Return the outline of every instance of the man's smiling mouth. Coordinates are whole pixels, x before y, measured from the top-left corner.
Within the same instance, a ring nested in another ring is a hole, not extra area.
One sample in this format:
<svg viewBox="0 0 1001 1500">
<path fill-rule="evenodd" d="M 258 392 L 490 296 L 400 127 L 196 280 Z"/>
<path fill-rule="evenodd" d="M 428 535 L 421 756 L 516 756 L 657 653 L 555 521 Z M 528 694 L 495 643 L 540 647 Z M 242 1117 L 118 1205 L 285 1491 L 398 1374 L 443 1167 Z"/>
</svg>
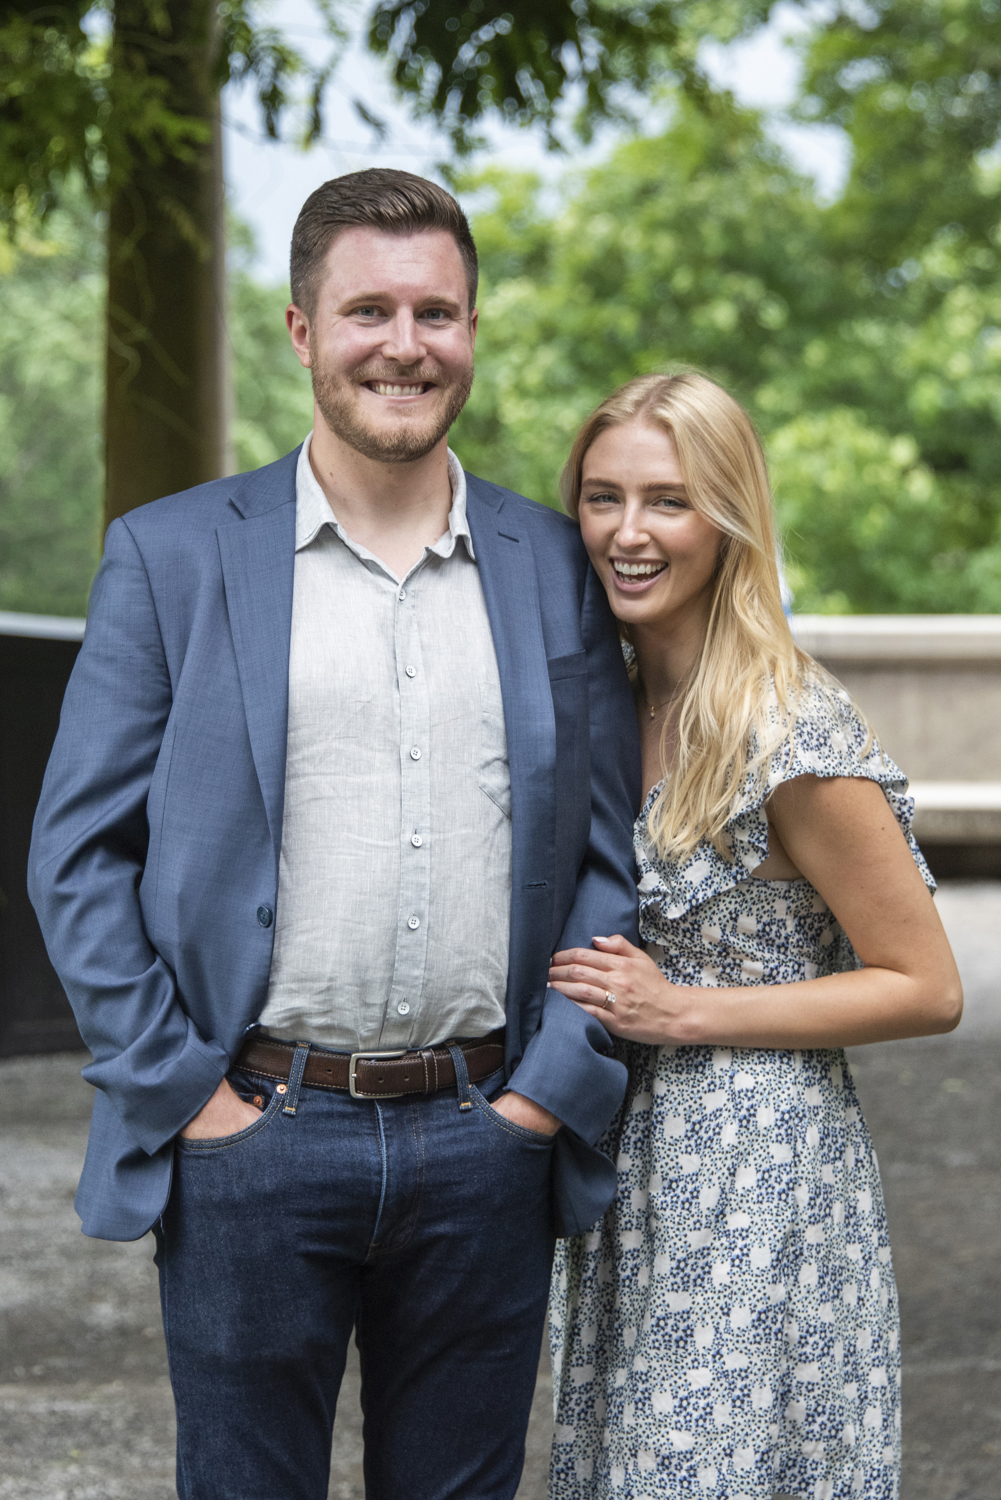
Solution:
<svg viewBox="0 0 1001 1500">
<path fill-rule="evenodd" d="M 365 383 L 368 389 L 381 396 L 397 397 L 416 396 L 423 394 L 435 387 L 431 382 L 404 384 L 391 383 L 376 381 L 370 381 Z"/>
</svg>

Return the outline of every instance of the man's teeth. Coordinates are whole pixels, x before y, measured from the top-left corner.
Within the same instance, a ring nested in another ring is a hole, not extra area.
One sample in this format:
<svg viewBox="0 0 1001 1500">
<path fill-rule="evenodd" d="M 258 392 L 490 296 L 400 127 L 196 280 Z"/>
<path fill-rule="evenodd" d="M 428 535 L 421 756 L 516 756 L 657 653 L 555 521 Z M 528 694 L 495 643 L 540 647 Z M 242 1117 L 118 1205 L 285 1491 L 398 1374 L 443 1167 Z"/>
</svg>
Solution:
<svg viewBox="0 0 1001 1500">
<path fill-rule="evenodd" d="M 618 576 L 629 577 L 649 577 L 655 575 L 663 570 L 666 564 L 661 562 L 638 563 L 629 563 L 616 560 L 612 564 Z"/>
<path fill-rule="evenodd" d="M 372 382 L 372 389 L 378 394 L 385 396 L 407 396 L 423 394 L 424 383 L 414 385 L 401 385 Z"/>
</svg>

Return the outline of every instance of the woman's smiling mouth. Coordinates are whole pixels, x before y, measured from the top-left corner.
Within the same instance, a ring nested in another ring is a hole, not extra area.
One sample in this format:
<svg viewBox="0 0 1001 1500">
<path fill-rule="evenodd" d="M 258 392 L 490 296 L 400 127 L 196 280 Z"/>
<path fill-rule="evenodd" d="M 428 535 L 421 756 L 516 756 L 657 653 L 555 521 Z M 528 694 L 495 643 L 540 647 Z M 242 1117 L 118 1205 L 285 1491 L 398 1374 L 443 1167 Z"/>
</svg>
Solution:
<svg viewBox="0 0 1001 1500">
<path fill-rule="evenodd" d="M 617 587 L 625 592 L 633 593 L 640 592 L 651 586 L 654 581 L 669 567 L 667 561 L 653 560 L 630 561 L 614 557 L 611 561 L 613 576 Z"/>
</svg>

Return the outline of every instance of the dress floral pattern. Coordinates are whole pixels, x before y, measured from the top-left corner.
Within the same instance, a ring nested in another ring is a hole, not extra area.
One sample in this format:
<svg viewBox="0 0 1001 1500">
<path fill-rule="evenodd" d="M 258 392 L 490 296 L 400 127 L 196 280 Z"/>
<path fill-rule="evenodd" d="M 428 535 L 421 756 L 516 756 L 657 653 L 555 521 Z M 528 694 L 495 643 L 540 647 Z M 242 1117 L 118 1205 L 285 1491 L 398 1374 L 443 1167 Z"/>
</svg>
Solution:
<svg viewBox="0 0 1001 1500">
<path fill-rule="evenodd" d="M 559 1244 L 550 1314 L 556 1424 L 550 1479 L 550 1500 L 768 1500 L 777 1495 L 813 1500 L 895 1500 L 899 1491 L 900 1442 L 898 1309 L 877 1161 L 842 1050 L 781 1051 L 618 1044 L 631 1076 L 625 1104 L 604 1145 L 619 1168 L 619 1198 L 592 1233 Z M 914 810 L 903 773 L 879 751 L 844 694 L 818 683 L 785 747 L 772 759 L 765 788 L 747 792 L 727 831 L 731 860 L 704 842 L 683 862 L 664 862 L 647 844 L 646 823 L 655 787 L 636 824 L 641 937 L 667 977 L 678 983 L 749 987 L 795 981 L 858 966 L 854 951 L 820 894 L 806 881 L 758 880 L 749 874 L 769 852 L 764 798 L 779 782 L 804 774 L 863 777 L 879 783 L 929 887 L 935 885 L 909 830 Z"/>
</svg>

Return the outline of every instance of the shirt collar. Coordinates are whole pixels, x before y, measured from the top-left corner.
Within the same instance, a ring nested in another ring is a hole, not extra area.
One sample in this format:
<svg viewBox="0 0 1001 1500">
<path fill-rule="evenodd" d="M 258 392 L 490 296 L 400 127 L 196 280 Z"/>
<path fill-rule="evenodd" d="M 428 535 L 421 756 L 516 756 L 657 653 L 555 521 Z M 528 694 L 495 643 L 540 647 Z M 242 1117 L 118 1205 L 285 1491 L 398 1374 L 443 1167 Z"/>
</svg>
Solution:
<svg viewBox="0 0 1001 1500">
<path fill-rule="evenodd" d="M 309 458 L 312 435 L 310 431 L 301 447 L 296 470 L 296 552 L 312 544 L 324 525 L 330 525 L 343 542 L 356 551 L 360 551 L 343 530 L 314 473 Z M 467 493 L 464 470 L 452 449 L 447 449 L 448 474 L 452 492 L 452 500 L 446 533 L 428 550 L 442 557 L 450 557 L 460 537 L 471 559 L 476 559 L 466 513 Z"/>
</svg>

